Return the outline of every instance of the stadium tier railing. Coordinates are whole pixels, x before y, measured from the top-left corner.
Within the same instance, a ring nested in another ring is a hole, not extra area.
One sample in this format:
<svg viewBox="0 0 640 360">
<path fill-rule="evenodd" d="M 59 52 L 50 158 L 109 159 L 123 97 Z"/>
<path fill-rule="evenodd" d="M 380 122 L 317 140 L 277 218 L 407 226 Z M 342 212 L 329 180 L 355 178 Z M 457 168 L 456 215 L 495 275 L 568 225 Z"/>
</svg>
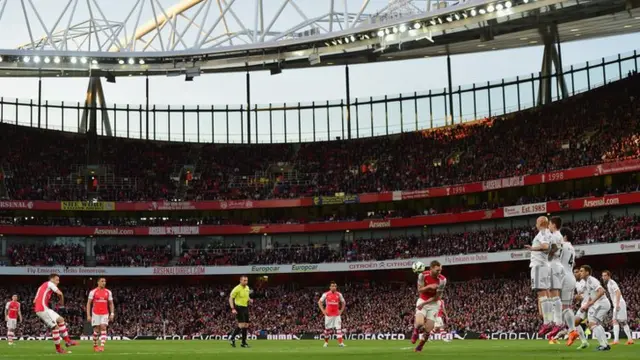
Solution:
<svg viewBox="0 0 640 360">
<path fill-rule="evenodd" d="M 101 108 L 109 117 L 115 136 L 152 140 L 209 143 L 291 143 L 353 138 L 372 137 L 433 128 L 502 115 L 536 106 L 539 83 L 551 77 L 552 100 L 562 99 L 558 87 L 558 73 L 544 78 L 541 73 L 452 88 L 356 99 L 348 107 L 345 100 L 258 105 L 222 105 L 175 106 L 167 105 L 125 105 L 109 104 Z M 19 125 L 71 132 L 78 132 L 85 105 L 79 102 L 58 102 L 42 100 L 21 100 L 2 97 L 0 101 L 0 121 Z M 638 70 L 640 55 L 635 51 L 564 68 L 563 75 L 571 96 L 622 78 Z M 249 113 L 252 121 L 250 135 L 245 122 Z M 102 111 L 97 111 L 98 123 L 102 125 Z M 106 130 L 100 125 L 99 134 L 104 135 Z M 453 109 L 448 109 L 450 98 L 453 102 Z"/>
</svg>

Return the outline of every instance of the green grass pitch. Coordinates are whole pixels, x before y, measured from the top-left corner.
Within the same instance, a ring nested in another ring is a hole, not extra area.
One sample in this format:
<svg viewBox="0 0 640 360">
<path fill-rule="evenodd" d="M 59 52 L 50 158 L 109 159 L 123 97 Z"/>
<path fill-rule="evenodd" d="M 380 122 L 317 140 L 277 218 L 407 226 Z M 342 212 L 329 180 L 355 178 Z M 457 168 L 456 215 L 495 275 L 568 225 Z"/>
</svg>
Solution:
<svg viewBox="0 0 640 360">
<path fill-rule="evenodd" d="M 611 351 L 604 353 L 595 351 L 596 343 L 592 342 L 590 348 L 580 351 L 564 345 L 550 345 L 543 341 L 473 340 L 454 341 L 448 344 L 441 341 L 429 342 L 422 353 L 414 353 L 411 344 L 407 341 L 346 341 L 347 348 L 339 348 L 334 340 L 327 349 L 322 347 L 322 341 L 253 341 L 251 349 L 233 348 L 225 341 L 116 341 L 108 342 L 104 353 L 93 353 L 91 342 L 83 342 L 77 347 L 71 348 L 72 353 L 67 355 L 59 355 L 53 352 L 53 345 L 49 342 L 18 342 L 11 348 L 5 343 L 0 344 L 0 360 L 9 359 L 38 359 L 64 356 L 75 359 L 125 359 L 146 360 L 171 359 L 206 360 L 215 359 L 250 360 L 288 360 L 300 359 L 309 360 L 342 357 L 349 360 L 382 359 L 398 360 L 403 359 L 430 358 L 464 360 L 468 359 L 481 360 L 510 359 L 578 359 L 582 360 L 595 359 L 640 359 L 640 345 L 616 345 Z"/>
</svg>

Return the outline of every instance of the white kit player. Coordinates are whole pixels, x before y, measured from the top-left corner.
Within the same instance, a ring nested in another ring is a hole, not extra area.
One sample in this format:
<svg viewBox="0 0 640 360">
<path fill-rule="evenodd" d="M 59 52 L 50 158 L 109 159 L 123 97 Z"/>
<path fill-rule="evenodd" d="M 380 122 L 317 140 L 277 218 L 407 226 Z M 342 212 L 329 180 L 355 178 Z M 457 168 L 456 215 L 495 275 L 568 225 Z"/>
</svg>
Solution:
<svg viewBox="0 0 640 360">
<path fill-rule="evenodd" d="M 98 287 L 92 290 L 89 294 L 86 309 L 87 318 L 93 328 L 93 332 L 94 352 L 103 352 L 107 337 L 107 329 L 109 321 L 113 321 L 115 315 L 113 297 L 112 292 L 106 288 L 106 278 L 99 278 L 98 283 Z M 100 345 L 98 345 L 98 331 L 100 334 Z"/>
<path fill-rule="evenodd" d="M 613 345 L 619 344 L 619 339 L 620 325 L 622 325 L 628 340 L 626 344 L 631 345 L 634 343 L 632 339 L 630 327 L 627 322 L 627 306 L 620 289 L 616 281 L 612 279 L 612 273 L 608 270 L 602 271 L 602 278 L 603 282 L 606 286 L 612 303 L 613 311 L 612 321 L 614 337 Z"/>
<path fill-rule="evenodd" d="M 23 321 L 21 310 L 21 306 L 18 300 L 18 296 L 13 294 L 11 301 L 7 302 L 5 309 L 5 318 L 7 326 L 7 337 L 8 345 L 11 346 L 14 344 L 15 331 L 17 327 L 17 323 Z"/>
<path fill-rule="evenodd" d="M 562 223 L 561 218 L 555 216 L 550 219 L 548 227 L 549 244 L 550 248 L 548 257 L 550 270 L 549 298 L 553 306 L 552 311 L 553 327 L 547 335 L 551 343 L 554 343 L 553 337 L 563 330 L 565 321 L 563 321 L 563 305 L 561 297 L 561 293 L 565 285 L 568 287 L 571 295 L 567 297 L 572 299 L 573 291 L 575 284 L 565 284 L 565 277 L 566 273 L 571 273 L 572 265 L 566 271 L 561 260 L 564 240 L 560 230 Z M 569 254 L 566 260 L 573 262 L 572 258 Z M 566 250 L 572 250 L 572 247 Z M 570 321 L 573 323 L 573 319 Z"/>
<path fill-rule="evenodd" d="M 332 281 L 330 284 L 330 290 L 324 293 L 318 301 L 318 305 L 325 317 L 324 347 L 328 347 L 329 339 L 331 335 L 331 331 L 335 330 L 338 343 L 340 347 L 344 347 L 342 328 L 341 316 L 346 307 L 346 303 L 342 294 L 337 291 L 337 283 Z"/>
<path fill-rule="evenodd" d="M 49 307 L 50 300 L 53 293 L 58 294 L 60 307 L 64 305 L 64 298 L 63 293 L 59 290 L 58 285 L 60 281 L 59 275 L 54 273 L 49 276 L 49 280 L 41 285 L 38 289 L 33 302 L 34 306 L 34 311 L 39 318 L 45 323 L 47 327 L 51 329 L 52 338 L 57 352 L 63 354 L 68 352 L 60 346 L 61 338 L 63 338 L 67 347 L 76 346 L 77 342 L 70 340 L 64 319 Z"/>
<path fill-rule="evenodd" d="M 550 332 L 553 328 L 553 304 L 549 298 L 551 271 L 548 259 L 548 252 L 550 248 L 548 230 L 548 217 L 542 216 L 536 220 L 536 227 L 539 233 L 533 238 L 532 245 L 528 245 L 524 247 L 531 252 L 530 259 L 531 281 L 531 287 L 536 293 L 538 298 L 539 310 L 543 318 L 543 323 L 538 331 L 539 336 L 543 336 Z"/>
<path fill-rule="evenodd" d="M 441 274 L 442 266 L 438 261 L 435 260 L 430 263 L 430 268 L 419 275 L 417 285 L 419 296 L 416 305 L 416 313 L 414 327 L 414 332 L 411 340 L 413 344 L 420 338 L 420 341 L 414 352 L 421 352 L 428 339 L 431 332 L 434 328 L 440 309 L 440 303 L 439 301 L 442 297 L 447 281 L 447 279 Z M 419 336 L 422 331 L 422 338 Z"/>
<path fill-rule="evenodd" d="M 578 311 L 575 315 L 575 332 L 570 332 L 567 345 L 572 345 L 579 336 L 582 343 L 581 347 L 588 347 L 588 340 L 581 325 L 582 321 L 587 319 L 587 313 L 581 309 L 589 302 L 589 294 L 586 285 L 586 281 L 581 278 L 581 273 L 580 268 L 575 268 L 573 271 L 576 281 L 576 285 L 575 292 L 576 290 L 575 301 L 580 303 Z"/>
<path fill-rule="evenodd" d="M 598 348 L 599 351 L 607 351 L 611 349 L 607 342 L 606 334 L 602 325 L 605 318 L 611 308 L 611 305 L 605 294 L 605 291 L 598 279 L 593 276 L 591 267 L 587 265 L 580 266 L 580 273 L 581 279 L 585 280 L 585 286 L 589 296 L 588 302 L 581 307 L 581 311 L 587 312 L 589 326 L 594 336 L 600 344 Z M 588 347 L 588 342 L 582 344 L 578 349 L 583 349 Z"/>
</svg>

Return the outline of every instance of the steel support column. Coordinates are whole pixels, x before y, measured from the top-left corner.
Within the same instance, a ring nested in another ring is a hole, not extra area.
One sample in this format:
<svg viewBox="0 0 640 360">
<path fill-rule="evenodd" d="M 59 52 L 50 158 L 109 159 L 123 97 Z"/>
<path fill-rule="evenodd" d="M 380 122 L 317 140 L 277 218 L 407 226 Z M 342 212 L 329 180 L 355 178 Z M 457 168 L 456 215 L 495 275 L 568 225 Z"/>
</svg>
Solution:
<svg viewBox="0 0 640 360">
<path fill-rule="evenodd" d="M 149 77 L 147 72 L 145 82 L 145 93 L 146 105 L 145 114 L 146 130 L 145 128 L 146 134 L 145 139 L 149 141 Z"/>
<path fill-rule="evenodd" d="M 347 138 L 350 139 L 352 138 L 351 133 L 351 122 L 350 107 L 351 103 L 350 98 L 350 84 L 349 65 L 345 66 L 345 76 L 346 98 L 346 116 L 347 134 Z"/>
<path fill-rule="evenodd" d="M 450 124 L 452 125 L 454 122 L 454 116 L 453 95 L 452 74 L 452 72 L 451 59 L 449 54 L 447 54 L 447 68 L 448 80 L 449 110 L 449 114 Z"/>
<path fill-rule="evenodd" d="M 559 54 L 559 39 L 557 25 L 553 24 L 539 29 L 540 34 L 544 44 L 543 56 L 540 74 L 540 82 L 537 103 L 538 107 L 552 102 L 552 83 L 553 69 L 555 66 L 555 76 L 558 83 L 559 97 L 562 99 L 568 97 L 568 92 L 566 82 L 563 75 L 562 64 L 562 60 Z"/>
<path fill-rule="evenodd" d="M 41 112 L 42 92 L 42 79 L 40 76 L 38 79 L 38 107 L 37 124 L 38 128 L 41 128 Z"/>
<path fill-rule="evenodd" d="M 86 133 L 93 129 L 97 132 L 97 108 L 99 103 L 102 114 L 102 123 L 104 130 L 104 136 L 113 136 L 112 130 L 108 114 L 103 90 L 100 78 L 98 77 L 90 77 L 84 104 L 84 108 L 82 112 L 80 125 L 78 131 L 80 133 Z"/>
<path fill-rule="evenodd" d="M 251 145 L 251 99 L 250 95 L 251 91 L 251 85 L 250 74 L 247 70 L 246 77 L 246 92 L 247 114 L 247 143 Z M 241 136 L 242 138 L 242 133 Z"/>
</svg>

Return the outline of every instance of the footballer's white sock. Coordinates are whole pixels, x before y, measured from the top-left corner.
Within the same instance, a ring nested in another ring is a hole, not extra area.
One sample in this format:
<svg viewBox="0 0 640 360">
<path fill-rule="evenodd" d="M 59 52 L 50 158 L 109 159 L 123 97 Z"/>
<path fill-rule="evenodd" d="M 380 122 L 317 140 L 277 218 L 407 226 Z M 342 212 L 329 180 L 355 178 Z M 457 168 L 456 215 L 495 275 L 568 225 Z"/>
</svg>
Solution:
<svg viewBox="0 0 640 360">
<path fill-rule="evenodd" d="M 613 326 L 614 342 L 619 342 L 619 336 L 620 328 L 619 324 L 614 324 Z"/>
<path fill-rule="evenodd" d="M 562 303 L 560 297 L 556 296 L 549 300 L 552 302 L 553 306 L 553 321 L 556 326 L 561 326 L 563 323 L 562 307 Z"/>
<path fill-rule="evenodd" d="M 632 340 L 632 336 L 630 328 L 628 324 L 625 324 L 623 327 L 623 329 L 627 337 L 628 342 L 629 341 Z"/>
<path fill-rule="evenodd" d="M 593 331 L 594 336 L 598 341 L 601 346 L 608 346 L 606 335 L 604 330 L 602 326 L 600 325 L 596 325 L 596 326 L 592 328 L 592 333 Z"/>
<path fill-rule="evenodd" d="M 570 308 L 568 309 L 563 310 L 563 315 L 564 321 L 567 326 L 569 331 L 575 331 L 575 315 L 574 310 Z"/>
<path fill-rule="evenodd" d="M 583 326 L 577 326 L 576 329 L 579 335 L 580 339 L 582 342 L 586 342 L 587 340 L 587 338 L 582 327 Z"/>
<path fill-rule="evenodd" d="M 543 318 L 544 324 L 550 324 L 553 320 L 553 304 L 548 298 L 543 296 L 540 299 L 543 314 Z"/>
</svg>

